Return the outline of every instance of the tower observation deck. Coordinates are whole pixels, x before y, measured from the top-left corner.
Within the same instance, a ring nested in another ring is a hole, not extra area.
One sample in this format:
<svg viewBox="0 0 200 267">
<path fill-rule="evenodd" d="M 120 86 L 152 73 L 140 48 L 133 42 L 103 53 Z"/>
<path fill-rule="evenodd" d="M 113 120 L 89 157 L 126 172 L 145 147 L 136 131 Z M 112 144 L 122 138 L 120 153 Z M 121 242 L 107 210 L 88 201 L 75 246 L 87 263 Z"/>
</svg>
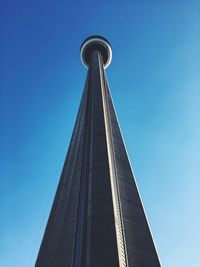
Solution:
<svg viewBox="0 0 200 267">
<path fill-rule="evenodd" d="M 80 54 L 82 62 L 88 69 L 84 90 L 71 140 L 55 197 L 36 262 L 35 267 L 161 267 L 145 214 L 125 147 L 112 101 L 105 71 L 112 59 L 112 49 L 110 43 L 103 37 L 95 35 L 86 39 L 81 46 Z"/>
</svg>

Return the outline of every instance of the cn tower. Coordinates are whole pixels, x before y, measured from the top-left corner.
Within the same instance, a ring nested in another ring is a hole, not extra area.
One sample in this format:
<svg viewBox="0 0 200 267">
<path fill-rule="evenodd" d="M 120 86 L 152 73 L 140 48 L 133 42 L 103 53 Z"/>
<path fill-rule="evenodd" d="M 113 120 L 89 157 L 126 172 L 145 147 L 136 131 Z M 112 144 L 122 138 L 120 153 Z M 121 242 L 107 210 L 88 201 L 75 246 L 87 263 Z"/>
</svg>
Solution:
<svg viewBox="0 0 200 267">
<path fill-rule="evenodd" d="M 84 65 L 88 70 L 82 98 L 69 147 L 48 221 L 36 262 L 35 267 L 161 267 L 161 266 L 143 206 L 128 157 L 111 97 L 105 70 L 110 65 L 112 58 L 112 50 L 111 45 L 106 38 L 98 35 L 89 36 L 82 44 L 80 51 L 81 59 Z"/>
</svg>

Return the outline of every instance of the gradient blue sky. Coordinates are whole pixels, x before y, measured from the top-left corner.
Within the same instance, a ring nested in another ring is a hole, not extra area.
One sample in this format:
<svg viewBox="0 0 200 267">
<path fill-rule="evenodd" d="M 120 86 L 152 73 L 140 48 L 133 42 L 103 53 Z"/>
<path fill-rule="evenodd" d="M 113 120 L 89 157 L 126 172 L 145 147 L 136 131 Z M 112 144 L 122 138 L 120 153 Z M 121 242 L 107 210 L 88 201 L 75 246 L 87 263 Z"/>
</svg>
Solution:
<svg viewBox="0 0 200 267">
<path fill-rule="evenodd" d="M 200 267 L 199 259 L 200 235 L 200 130 L 200 2 L 192 0 L 188 1 L 112 0 L 93 1 L 45 0 L 1 0 L 0 7 L 1 48 L 0 53 L 1 125 L 0 138 L 1 142 L 0 219 L 0 266 L 5 267 L 33 267 L 35 261 L 57 185 L 70 139 L 86 76 L 86 70 L 80 62 L 79 53 L 80 44 L 89 34 L 100 34 L 108 38 L 113 47 L 113 60 L 107 71 L 112 94 L 123 134 L 161 260 L 163 267 Z"/>
</svg>

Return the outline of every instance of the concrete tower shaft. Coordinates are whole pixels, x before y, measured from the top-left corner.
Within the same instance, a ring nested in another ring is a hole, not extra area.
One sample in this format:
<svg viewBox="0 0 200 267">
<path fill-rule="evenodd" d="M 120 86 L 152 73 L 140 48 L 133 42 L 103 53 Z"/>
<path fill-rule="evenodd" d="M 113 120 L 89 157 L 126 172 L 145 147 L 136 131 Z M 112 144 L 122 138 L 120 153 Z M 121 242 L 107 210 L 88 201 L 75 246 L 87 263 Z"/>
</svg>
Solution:
<svg viewBox="0 0 200 267">
<path fill-rule="evenodd" d="M 41 245 L 35 267 L 161 267 L 136 184 L 123 140 L 113 104 L 106 75 L 105 68 L 111 63 L 112 53 L 111 46 L 107 40 L 100 36 L 91 36 L 85 40 L 81 46 L 81 58 L 83 63 L 88 69 L 84 90 L 72 136 L 56 194 Z"/>
</svg>

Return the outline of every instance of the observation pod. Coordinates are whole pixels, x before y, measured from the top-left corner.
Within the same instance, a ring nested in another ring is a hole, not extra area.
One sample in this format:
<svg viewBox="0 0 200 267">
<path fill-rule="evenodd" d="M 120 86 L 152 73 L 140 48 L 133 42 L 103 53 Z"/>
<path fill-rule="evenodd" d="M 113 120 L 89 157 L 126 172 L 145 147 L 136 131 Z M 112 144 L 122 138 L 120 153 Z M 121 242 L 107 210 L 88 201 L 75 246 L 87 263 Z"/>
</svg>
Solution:
<svg viewBox="0 0 200 267">
<path fill-rule="evenodd" d="M 80 54 L 83 65 L 84 65 L 87 69 L 90 63 L 90 57 L 93 51 L 99 51 L 103 58 L 103 64 L 104 68 L 106 68 L 110 65 L 112 58 L 112 50 L 111 45 L 106 38 L 103 37 L 98 35 L 94 35 L 89 37 L 82 43 L 81 47 Z"/>
<path fill-rule="evenodd" d="M 112 59 L 112 51 L 110 43 L 104 37 L 93 35 L 85 40 L 81 46 L 80 53 L 83 64 L 88 68 L 86 81 L 75 125 L 56 194 L 42 241 L 35 267 L 161 267 L 154 243 L 139 194 L 123 140 L 113 104 L 105 72 Z"/>
</svg>

